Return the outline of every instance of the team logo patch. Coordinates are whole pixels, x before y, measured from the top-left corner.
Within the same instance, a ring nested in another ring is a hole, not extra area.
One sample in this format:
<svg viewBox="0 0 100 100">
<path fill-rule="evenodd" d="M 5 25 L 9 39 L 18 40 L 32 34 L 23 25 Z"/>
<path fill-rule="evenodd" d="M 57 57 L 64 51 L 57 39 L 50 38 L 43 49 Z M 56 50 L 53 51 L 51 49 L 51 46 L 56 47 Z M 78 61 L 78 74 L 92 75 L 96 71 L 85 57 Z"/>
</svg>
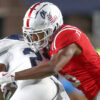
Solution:
<svg viewBox="0 0 100 100">
<path fill-rule="evenodd" d="M 40 12 L 41 17 L 42 17 L 44 20 L 47 12 L 43 10 Z"/>
</svg>

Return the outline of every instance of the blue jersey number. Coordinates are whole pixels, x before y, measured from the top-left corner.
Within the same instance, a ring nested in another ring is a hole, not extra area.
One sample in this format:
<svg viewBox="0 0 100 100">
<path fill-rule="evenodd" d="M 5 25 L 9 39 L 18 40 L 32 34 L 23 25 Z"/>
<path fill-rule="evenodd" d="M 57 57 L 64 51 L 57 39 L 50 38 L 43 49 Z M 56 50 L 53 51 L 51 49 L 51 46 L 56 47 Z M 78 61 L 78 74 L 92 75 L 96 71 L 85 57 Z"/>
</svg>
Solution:
<svg viewBox="0 0 100 100">
<path fill-rule="evenodd" d="M 33 53 L 37 56 L 33 57 L 31 57 L 29 58 L 31 63 L 32 67 L 37 66 L 36 59 L 38 61 L 42 61 L 42 58 L 39 52 L 35 53 L 29 48 L 25 48 L 23 51 L 24 55 L 31 54 L 29 53 Z"/>
</svg>

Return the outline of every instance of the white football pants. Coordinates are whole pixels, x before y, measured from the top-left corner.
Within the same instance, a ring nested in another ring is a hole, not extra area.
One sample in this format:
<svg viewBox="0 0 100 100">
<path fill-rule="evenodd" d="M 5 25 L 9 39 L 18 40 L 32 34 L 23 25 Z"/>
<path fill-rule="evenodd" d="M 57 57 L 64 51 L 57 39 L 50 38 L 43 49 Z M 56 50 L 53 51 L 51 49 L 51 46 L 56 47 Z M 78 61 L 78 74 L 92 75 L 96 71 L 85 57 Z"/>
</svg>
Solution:
<svg viewBox="0 0 100 100">
<path fill-rule="evenodd" d="M 97 95 L 95 100 L 100 100 L 100 91 Z"/>
<path fill-rule="evenodd" d="M 31 83 L 31 82 L 26 83 L 22 81 L 22 83 L 20 82 L 17 84 L 19 85 L 13 96 L 12 96 L 10 100 L 70 100 L 67 94 L 66 93 L 66 92 L 59 81 L 54 77 L 50 76 L 52 77 L 48 77 L 41 80 L 35 83 Z"/>
</svg>

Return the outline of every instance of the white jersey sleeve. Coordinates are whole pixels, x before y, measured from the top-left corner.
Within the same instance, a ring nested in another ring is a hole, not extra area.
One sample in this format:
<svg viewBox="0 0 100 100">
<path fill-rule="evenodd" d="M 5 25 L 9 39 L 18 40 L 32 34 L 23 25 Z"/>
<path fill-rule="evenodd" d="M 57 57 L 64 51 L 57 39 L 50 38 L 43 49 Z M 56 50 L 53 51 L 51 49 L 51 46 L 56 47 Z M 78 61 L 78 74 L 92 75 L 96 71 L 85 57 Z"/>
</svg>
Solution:
<svg viewBox="0 0 100 100">
<path fill-rule="evenodd" d="M 0 53 L 5 51 L 6 50 L 7 50 L 17 43 L 18 42 L 20 41 L 18 40 L 23 41 L 23 36 L 19 34 L 14 34 L 12 35 L 11 35 L 5 38 L 0 40 Z"/>
<path fill-rule="evenodd" d="M 16 43 L 16 41 L 11 39 L 9 39 L 3 38 L 5 39 L 1 39 L 0 42 L 0 53 L 6 51 L 7 50 Z"/>
<path fill-rule="evenodd" d="M 21 35 L 17 34 L 12 34 L 14 35 L 11 35 L 5 38 L 0 40 L 0 63 L 5 64 L 7 68 L 9 62 L 11 62 L 9 60 L 11 56 L 11 53 L 10 55 L 8 51 L 15 45 L 19 43 L 19 40 L 22 40 L 23 37 Z"/>
</svg>

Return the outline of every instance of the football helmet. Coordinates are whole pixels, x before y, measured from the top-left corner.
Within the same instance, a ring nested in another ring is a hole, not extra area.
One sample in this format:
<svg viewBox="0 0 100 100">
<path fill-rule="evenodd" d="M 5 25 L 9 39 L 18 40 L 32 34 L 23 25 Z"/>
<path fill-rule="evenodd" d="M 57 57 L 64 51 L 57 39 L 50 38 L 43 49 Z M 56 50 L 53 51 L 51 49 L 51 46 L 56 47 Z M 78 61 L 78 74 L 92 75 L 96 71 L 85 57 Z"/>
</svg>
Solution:
<svg viewBox="0 0 100 100">
<path fill-rule="evenodd" d="M 58 29 L 62 26 L 63 22 L 63 18 L 60 10 L 57 6 L 52 3 L 48 2 L 39 2 L 35 4 L 30 7 L 26 13 L 24 18 L 23 21 L 23 27 L 22 27 L 24 39 L 30 46 L 32 49 L 33 50 L 36 52 L 45 47 L 46 46 L 47 46 L 50 36 L 54 33 L 54 31 Z"/>
</svg>

